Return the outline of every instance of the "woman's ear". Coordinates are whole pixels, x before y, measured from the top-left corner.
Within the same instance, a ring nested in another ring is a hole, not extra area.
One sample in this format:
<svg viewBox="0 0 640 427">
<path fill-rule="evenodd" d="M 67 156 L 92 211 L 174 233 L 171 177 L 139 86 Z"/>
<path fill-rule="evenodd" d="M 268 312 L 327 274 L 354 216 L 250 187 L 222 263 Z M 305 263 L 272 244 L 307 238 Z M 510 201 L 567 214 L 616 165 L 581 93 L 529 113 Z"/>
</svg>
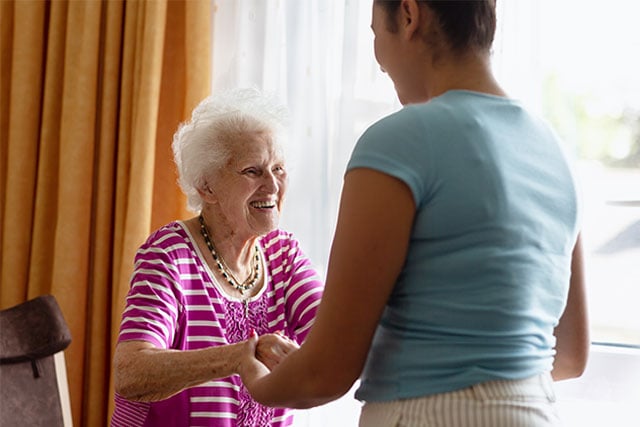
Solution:
<svg viewBox="0 0 640 427">
<path fill-rule="evenodd" d="M 419 7 L 416 0 L 402 0 L 401 2 L 399 18 L 400 20 L 400 27 L 404 34 L 409 36 L 411 39 L 412 34 L 416 32 L 419 27 Z"/>
<path fill-rule="evenodd" d="M 399 16 L 400 22 L 400 28 L 403 33 L 405 39 L 410 40 L 417 36 L 421 37 L 422 32 L 421 28 L 425 25 L 424 21 L 431 19 L 432 14 L 428 6 L 422 7 L 419 5 L 418 0 L 402 0 L 401 3 Z"/>
<path fill-rule="evenodd" d="M 216 200 L 215 193 L 207 183 L 205 183 L 202 187 L 198 188 L 198 192 L 200 196 L 203 200 L 211 203 L 212 202 Z"/>
</svg>

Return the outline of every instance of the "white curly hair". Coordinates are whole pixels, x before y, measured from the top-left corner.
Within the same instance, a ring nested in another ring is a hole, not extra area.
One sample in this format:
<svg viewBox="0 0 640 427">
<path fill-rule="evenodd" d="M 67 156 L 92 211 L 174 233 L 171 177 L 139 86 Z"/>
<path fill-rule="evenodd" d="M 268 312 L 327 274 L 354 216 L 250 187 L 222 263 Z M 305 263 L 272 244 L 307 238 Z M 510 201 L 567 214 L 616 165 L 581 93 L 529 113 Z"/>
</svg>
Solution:
<svg viewBox="0 0 640 427">
<path fill-rule="evenodd" d="M 287 117 L 287 109 L 272 97 L 254 88 L 240 88 L 217 93 L 206 98 L 193 110 L 190 120 L 181 124 L 173 137 L 172 148 L 179 176 L 178 182 L 187 199 L 187 208 L 196 213 L 201 211 L 203 203 L 198 190 L 205 190 L 204 186 L 214 178 L 216 172 L 226 165 L 229 159 L 230 145 L 237 141 L 236 135 L 243 133 L 270 132 L 274 140 L 282 150 L 281 140 L 284 136 L 284 128 Z"/>
</svg>

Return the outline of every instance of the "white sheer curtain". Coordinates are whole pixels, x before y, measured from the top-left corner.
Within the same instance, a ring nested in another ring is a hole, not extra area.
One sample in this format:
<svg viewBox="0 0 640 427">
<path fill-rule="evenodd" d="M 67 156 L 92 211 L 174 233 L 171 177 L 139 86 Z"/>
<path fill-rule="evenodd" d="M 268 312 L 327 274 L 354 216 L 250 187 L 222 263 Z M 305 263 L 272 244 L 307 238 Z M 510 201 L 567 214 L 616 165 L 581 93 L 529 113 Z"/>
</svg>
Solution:
<svg viewBox="0 0 640 427">
<path fill-rule="evenodd" d="M 281 226 L 295 234 L 318 269 L 324 274 L 334 228 L 344 170 L 352 148 L 361 132 L 377 119 L 399 107 L 392 84 L 380 71 L 374 59 L 370 26 L 371 1 L 281 0 L 215 0 L 213 74 L 213 91 L 234 87 L 253 86 L 276 95 L 290 110 L 289 134 L 286 148 L 290 182 Z M 295 426 L 357 425 L 360 405 L 353 397 L 353 390 L 337 402 L 307 411 L 300 411 L 296 416 Z"/>
</svg>

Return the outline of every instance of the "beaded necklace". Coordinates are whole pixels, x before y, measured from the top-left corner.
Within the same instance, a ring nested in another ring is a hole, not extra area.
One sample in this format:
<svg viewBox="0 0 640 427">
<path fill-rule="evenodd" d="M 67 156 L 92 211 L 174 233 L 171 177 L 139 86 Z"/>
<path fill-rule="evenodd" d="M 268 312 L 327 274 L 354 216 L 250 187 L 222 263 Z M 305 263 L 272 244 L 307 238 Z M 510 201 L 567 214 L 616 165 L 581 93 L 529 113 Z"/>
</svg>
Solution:
<svg viewBox="0 0 640 427">
<path fill-rule="evenodd" d="M 212 241 L 209 236 L 208 230 L 203 217 L 200 213 L 199 218 L 201 232 L 206 244 L 214 259 L 218 268 L 222 275 L 232 287 L 236 289 L 243 295 L 245 291 L 252 289 L 257 283 L 260 277 L 260 264 L 258 247 L 254 245 L 254 263 L 252 267 L 251 272 L 247 279 L 241 283 L 234 277 L 230 270 L 226 265 L 222 257 L 216 251 Z"/>
</svg>

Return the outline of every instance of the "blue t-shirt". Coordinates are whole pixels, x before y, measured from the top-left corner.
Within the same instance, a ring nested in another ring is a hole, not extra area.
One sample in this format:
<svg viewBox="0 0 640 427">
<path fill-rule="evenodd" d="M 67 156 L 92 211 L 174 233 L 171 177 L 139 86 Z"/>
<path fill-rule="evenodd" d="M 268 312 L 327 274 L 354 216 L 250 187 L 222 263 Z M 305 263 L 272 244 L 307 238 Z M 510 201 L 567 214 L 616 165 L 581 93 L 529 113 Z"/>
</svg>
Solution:
<svg viewBox="0 0 640 427">
<path fill-rule="evenodd" d="M 412 191 L 416 209 L 407 258 L 375 333 L 356 398 L 367 401 L 381 401 L 422 396 L 455 390 L 488 380 L 525 378 L 552 369 L 555 341 L 553 331 L 566 304 L 570 274 L 571 255 L 578 231 L 578 203 L 572 174 L 555 135 L 544 122 L 525 111 L 520 104 L 510 99 L 466 91 L 448 91 L 427 103 L 410 105 L 372 125 L 357 142 L 347 170 L 363 167 L 377 170 L 402 180 Z"/>
</svg>

